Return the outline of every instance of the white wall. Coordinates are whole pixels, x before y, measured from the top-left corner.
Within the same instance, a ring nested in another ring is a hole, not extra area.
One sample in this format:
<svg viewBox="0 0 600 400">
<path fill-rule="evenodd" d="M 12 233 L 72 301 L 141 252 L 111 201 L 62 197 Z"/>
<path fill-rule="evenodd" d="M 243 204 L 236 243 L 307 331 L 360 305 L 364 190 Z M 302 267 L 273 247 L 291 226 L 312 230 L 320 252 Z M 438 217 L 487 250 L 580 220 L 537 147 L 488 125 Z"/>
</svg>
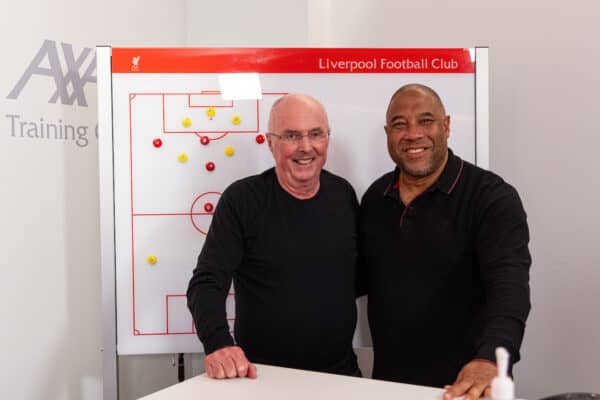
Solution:
<svg viewBox="0 0 600 400">
<path fill-rule="evenodd" d="M 471 0 L 413 2 L 389 0 L 350 0 L 170 1 L 45 1 L 23 0 L 4 7 L 0 17 L 0 39 L 5 50 L 0 81 L 0 175 L 2 187 L 0 236 L 3 278 L 0 284 L 3 329 L 0 397 L 20 399 L 98 399 L 101 395 L 100 281 L 98 235 L 97 148 L 92 136 L 87 147 L 53 141 L 11 137 L 7 114 L 17 114 L 35 121 L 41 117 L 91 124 L 95 121 L 95 84 L 85 86 L 89 107 L 47 104 L 55 85 L 49 77 L 34 77 L 16 100 L 5 99 L 45 39 L 72 44 L 77 56 L 83 48 L 101 44 L 120 46 L 258 46 L 447 47 L 490 46 L 491 102 L 491 167 L 519 189 L 529 215 L 534 263 L 532 271 L 533 309 L 526 333 L 522 362 L 516 367 L 518 395 L 533 399 L 552 393 L 575 390 L 600 391 L 600 325 L 598 288 L 600 258 L 594 248 L 600 233 L 600 188 L 592 174 L 598 170 L 596 150 L 599 146 L 597 115 L 600 57 L 598 50 L 600 4 L 593 0 L 552 4 L 542 0 L 490 2 Z M 176 381 L 176 370 L 169 355 L 131 358 L 121 357 L 121 399 L 134 398 Z M 192 356 L 190 373 L 198 372 L 201 361 Z"/>
<path fill-rule="evenodd" d="M 53 77 L 35 75 L 26 84 L 16 100 L 6 98 L 46 40 L 55 42 L 49 49 L 54 49 L 64 74 L 68 70 L 62 42 L 71 47 L 76 60 L 85 47 L 94 48 L 97 44 L 177 46 L 183 44 L 186 35 L 180 22 L 184 19 L 184 1 L 163 1 L 106 0 L 101 2 L 65 0 L 47 1 L 22 0 L 18 2 L 5 2 L 0 13 L 0 38 L 3 51 L 0 81 L 0 176 L 1 180 L 0 232 L 2 276 L 0 280 L 0 317 L 2 321 L 0 379 L 0 398 L 25 400 L 52 399 L 102 399 L 101 322 L 98 206 L 98 167 L 97 144 L 94 131 L 96 120 L 96 84 L 87 82 L 83 90 L 88 106 L 77 103 L 70 105 L 48 102 L 56 88 Z M 6 115 L 18 115 L 20 121 L 49 122 L 87 126 L 87 144 L 61 140 L 20 137 L 19 131 L 13 136 L 11 119 Z M 84 60 L 78 72 L 81 77 L 93 58 L 93 50 Z M 55 67 L 47 53 L 39 64 L 39 69 Z M 72 94 L 74 86 L 68 85 L 67 91 Z"/>
</svg>

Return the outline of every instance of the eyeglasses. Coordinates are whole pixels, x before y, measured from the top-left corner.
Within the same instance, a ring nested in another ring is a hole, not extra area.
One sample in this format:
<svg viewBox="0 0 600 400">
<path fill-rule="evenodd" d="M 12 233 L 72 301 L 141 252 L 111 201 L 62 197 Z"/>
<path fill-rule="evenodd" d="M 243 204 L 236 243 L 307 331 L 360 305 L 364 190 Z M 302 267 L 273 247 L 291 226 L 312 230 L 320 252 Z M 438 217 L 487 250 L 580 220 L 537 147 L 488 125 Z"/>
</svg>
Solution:
<svg viewBox="0 0 600 400">
<path fill-rule="evenodd" d="M 282 141 L 286 143 L 300 143 L 304 137 L 308 138 L 309 142 L 314 143 L 322 142 L 326 140 L 331 132 L 320 130 L 322 129 L 317 129 L 307 132 L 305 135 L 298 131 L 287 131 L 281 134 L 277 134 L 272 132 L 266 134 L 276 137 Z"/>
</svg>

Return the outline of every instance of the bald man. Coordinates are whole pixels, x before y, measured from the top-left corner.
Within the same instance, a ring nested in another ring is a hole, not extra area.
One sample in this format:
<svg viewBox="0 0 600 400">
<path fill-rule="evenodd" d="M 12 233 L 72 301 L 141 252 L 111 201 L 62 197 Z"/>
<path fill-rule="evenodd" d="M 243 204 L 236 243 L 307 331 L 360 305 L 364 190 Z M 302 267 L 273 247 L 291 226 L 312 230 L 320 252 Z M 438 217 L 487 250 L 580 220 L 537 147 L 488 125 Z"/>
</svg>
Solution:
<svg viewBox="0 0 600 400">
<path fill-rule="evenodd" d="M 330 128 L 325 110 L 317 100 L 305 95 L 291 94 L 278 99 L 270 110 L 267 138 L 276 167 L 235 182 L 223 192 L 215 211 L 209 231 L 188 288 L 188 305 L 206 353 L 205 366 L 207 375 L 212 378 L 257 377 L 254 362 L 324 372 L 361 376 L 351 343 L 356 325 L 355 280 L 357 257 L 357 222 L 358 204 L 354 190 L 347 181 L 324 170 L 328 150 Z M 233 338 L 226 320 L 225 301 L 233 278 L 235 288 L 236 316 Z"/>
<path fill-rule="evenodd" d="M 513 362 L 518 361 L 525 324 L 530 308 L 529 285 L 530 254 L 528 248 L 529 235 L 526 215 L 516 190 L 497 175 L 462 160 L 449 149 L 450 119 L 437 93 L 427 86 L 411 84 L 398 89 L 391 98 L 387 111 L 385 130 L 389 155 L 397 167 L 374 182 L 364 195 L 361 204 L 361 246 L 368 277 L 368 316 L 374 347 L 373 378 L 421 385 L 446 387 L 444 400 L 463 395 L 470 400 L 489 394 L 491 380 L 496 374 L 494 350 L 500 345 L 509 351 Z"/>
</svg>

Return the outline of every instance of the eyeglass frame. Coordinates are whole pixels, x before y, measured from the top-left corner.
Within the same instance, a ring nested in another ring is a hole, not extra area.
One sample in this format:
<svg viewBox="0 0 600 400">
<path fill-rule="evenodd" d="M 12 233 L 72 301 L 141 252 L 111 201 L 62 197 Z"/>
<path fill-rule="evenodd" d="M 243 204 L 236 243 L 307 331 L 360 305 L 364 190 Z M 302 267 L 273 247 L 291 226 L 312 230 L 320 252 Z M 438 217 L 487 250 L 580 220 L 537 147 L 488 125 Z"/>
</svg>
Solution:
<svg viewBox="0 0 600 400">
<path fill-rule="evenodd" d="M 276 137 L 285 143 L 294 144 L 292 143 L 298 144 L 302 142 L 304 138 L 308 139 L 310 143 L 314 143 L 324 141 L 329 138 L 331 132 L 330 130 L 324 131 L 320 128 L 312 129 L 303 135 L 300 131 L 288 130 L 283 134 L 279 134 L 272 132 L 268 132 L 265 134 Z"/>
</svg>

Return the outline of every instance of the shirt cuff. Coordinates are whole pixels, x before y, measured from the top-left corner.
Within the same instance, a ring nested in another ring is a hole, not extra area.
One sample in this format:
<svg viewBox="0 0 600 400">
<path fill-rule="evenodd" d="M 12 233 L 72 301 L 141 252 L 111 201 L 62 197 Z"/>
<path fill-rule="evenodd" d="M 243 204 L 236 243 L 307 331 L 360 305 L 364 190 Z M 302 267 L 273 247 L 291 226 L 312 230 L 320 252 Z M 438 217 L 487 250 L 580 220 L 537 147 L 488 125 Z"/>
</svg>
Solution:
<svg viewBox="0 0 600 400">
<path fill-rule="evenodd" d="M 476 353 L 474 359 L 483 360 L 488 361 L 496 365 L 496 357 L 495 352 L 497 347 L 505 347 L 509 354 L 510 354 L 508 366 L 508 374 L 512 377 L 512 371 L 515 360 L 515 354 L 514 349 L 510 348 L 510 346 L 503 346 L 500 344 L 496 345 L 488 344 L 483 344 Z"/>
<path fill-rule="evenodd" d="M 231 335 L 227 332 L 216 332 L 209 337 L 204 338 L 202 341 L 205 351 L 206 356 L 211 353 L 224 347 L 236 345 Z"/>
</svg>

